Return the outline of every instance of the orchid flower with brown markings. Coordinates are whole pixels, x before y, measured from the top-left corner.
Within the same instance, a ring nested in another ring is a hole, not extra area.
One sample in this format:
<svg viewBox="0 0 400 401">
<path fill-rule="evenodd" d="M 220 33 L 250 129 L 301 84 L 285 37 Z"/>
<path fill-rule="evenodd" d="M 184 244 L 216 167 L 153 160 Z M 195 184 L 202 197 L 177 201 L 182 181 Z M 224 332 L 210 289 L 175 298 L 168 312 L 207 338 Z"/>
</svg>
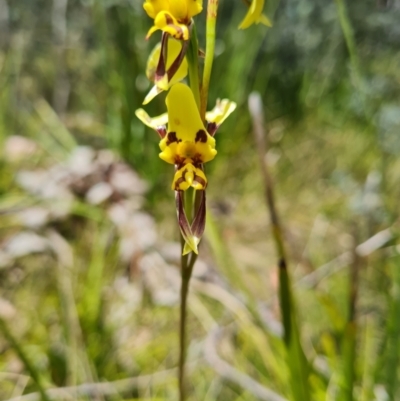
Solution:
<svg viewBox="0 0 400 401">
<path fill-rule="evenodd" d="M 175 83 L 172 79 L 177 72 L 184 61 L 189 42 L 190 34 L 192 27 L 192 17 L 198 14 L 202 11 L 202 0 L 146 0 L 143 6 L 149 17 L 154 19 L 154 24 L 147 33 L 147 39 L 156 31 L 159 30 L 163 31 L 161 42 L 158 49 L 149 56 L 155 58 L 158 54 L 154 77 L 155 88 L 147 95 L 144 104 L 146 104 L 160 92 L 167 89 Z M 176 42 L 171 41 L 172 38 L 180 42 L 179 46 Z M 177 53 L 174 49 L 178 49 Z"/>
<path fill-rule="evenodd" d="M 136 111 L 137 117 L 146 125 L 157 131 L 161 137 L 160 146 L 161 152 L 158 156 L 166 162 L 175 166 L 175 174 L 171 186 L 174 191 L 175 189 L 178 221 L 182 235 L 186 242 L 184 254 L 191 251 L 198 253 L 197 248 L 204 231 L 205 223 L 205 190 L 208 182 L 202 165 L 214 159 L 217 153 L 214 135 L 221 124 L 236 108 L 236 104 L 226 99 L 217 102 L 216 107 L 210 112 L 206 113 L 206 125 L 202 120 L 191 89 L 186 84 L 178 83 L 171 87 L 166 99 L 166 104 L 168 112 L 152 119 L 142 108 Z M 184 210 L 182 193 L 191 187 L 200 192 L 200 202 L 192 223 L 190 225 Z"/>
</svg>

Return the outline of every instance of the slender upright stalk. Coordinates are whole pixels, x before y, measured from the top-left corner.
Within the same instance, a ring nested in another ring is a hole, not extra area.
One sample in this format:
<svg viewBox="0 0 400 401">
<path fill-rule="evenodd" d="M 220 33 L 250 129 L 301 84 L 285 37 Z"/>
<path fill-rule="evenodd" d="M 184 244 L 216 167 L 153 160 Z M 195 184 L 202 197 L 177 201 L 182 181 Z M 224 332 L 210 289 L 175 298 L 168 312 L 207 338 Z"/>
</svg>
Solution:
<svg viewBox="0 0 400 401">
<path fill-rule="evenodd" d="M 182 279 L 180 295 L 180 317 L 179 340 L 179 364 L 178 368 L 179 388 L 179 401 L 183 401 L 186 400 L 186 392 L 185 369 L 187 342 L 186 328 L 187 306 L 187 300 L 190 280 L 192 273 L 194 264 L 198 256 L 192 252 L 191 254 L 182 256 L 181 261 L 182 268 L 181 271 L 181 279 Z"/>
<path fill-rule="evenodd" d="M 218 7 L 218 0 L 208 0 L 207 12 L 206 33 L 206 49 L 202 83 L 201 92 L 201 102 L 200 115 L 204 121 L 207 108 L 209 86 L 214 56 L 215 48 L 216 26 L 217 15 Z"/>
<path fill-rule="evenodd" d="M 187 316 L 187 301 L 189 286 L 194 264 L 197 258 L 196 254 L 192 252 L 181 256 L 181 279 L 180 302 L 180 316 L 179 339 L 179 364 L 178 368 L 179 390 L 179 401 L 186 401 L 186 396 L 185 365 L 186 360 L 187 340 L 186 326 Z M 199 73 L 198 50 L 198 41 L 195 23 L 192 21 L 191 30 L 191 35 L 187 55 L 189 74 L 190 87 L 193 93 L 197 105 L 200 111 L 200 86 Z M 183 192 L 185 212 L 189 221 L 192 221 L 195 210 L 195 195 L 197 191 L 188 190 Z M 185 242 L 181 236 L 182 253 L 183 253 Z"/>
<path fill-rule="evenodd" d="M 187 300 L 191 275 L 192 275 L 193 267 L 198 255 L 192 252 L 190 254 L 182 255 L 181 258 L 181 280 L 180 303 L 180 316 L 179 339 L 179 367 L 178 371 L 179 383 L 179 400 L 184 401 L 186 397 L 185 368 L 187 343 L 186 327 L 187 315 Z M 195 197 L 193 191 L 189 189 L 189 190 L 183 193 L 185 208 L 185 212 L 190 222 L 193 217 L 194 206 Z M 182 253 L 186 242 L 181 238 Z"/>
<path fill-rule="evenodd" d="M 302 349 L 292 293 L 292 288 L 288 271 L 288 265 L 284 241 L 283 232 L 277 210 L 275 200 L 273 184 L 265 158 L 266 145 L 264 124 L 263 107 L 261 96 L 257 93 L 252 93 L 249 98 L 249 108 L 253 121 L 255 141 L 257 146 L 262 176 L 264 185 L 266 201 L 270 217 L 272 233 L 278 258 L 279 280 L 279 298 L 284 330 L 284 341 L 287 352 L 287 362 L 290 373 L 291 380 L 292 398 L 297 401 L 306 401 L 310 400 L 310 390 L 308 381 L 309 371 L 310 367 Z"/>
<path fill-rule="evenodd" d="M 356 377 L 355 365 L 356 357 L 356 343 L 358 327 L 357 326 L 357 316 L 356 312 L 359 286 L 359 275 L 362 260 L 356 251 L 356 244 L 353 247 L 353 262 L 350 267 L 349 284 L 348 311 L 347 321 L 343 332 L 342 349 L 342 376 L 340 384 L 340 388 L 339 399 L 345 401 L 353 401 L 354 397 L 354 385 Z M 357 227 L 355 226 L 354 242 L 357 244 Z"/>
<path fill-rule="evenodd" d="M 357 47 L 352 26 L 351 21 L 349 17 L 346 5 L 344 0 L 335 0 L 336 5 L 338 14 L 339 20 L 350 59 L 350 63 L 352 68 L 352 75 L 354 84 L 357 90 L 358 95 L 360 99 L 361 104 L 364 110 L 365 117 L 368 122 L 373 125 L 370 112 L 369 107 L 363 86 L 363 82 L 360 64 L 357 52 Z"/>
</svg>

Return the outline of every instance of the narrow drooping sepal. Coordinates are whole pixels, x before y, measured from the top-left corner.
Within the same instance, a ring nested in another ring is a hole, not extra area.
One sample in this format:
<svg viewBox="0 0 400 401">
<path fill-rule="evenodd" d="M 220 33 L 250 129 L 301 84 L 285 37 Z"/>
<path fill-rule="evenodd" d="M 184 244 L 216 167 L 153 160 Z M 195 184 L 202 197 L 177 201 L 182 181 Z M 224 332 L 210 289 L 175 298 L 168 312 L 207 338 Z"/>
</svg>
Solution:
<svg viewBox="0 0 400 401">
<path fill-rule="evenodd" d="M 191 230 L 195 241 L 197 245 L 198 245 L 204 233 L 206 221 L 206 190 L 200 190 L 195 193 L 199 195 L 199 204 L 193 221 L 191 225 Z M 183 256 L 191 251 L 191 249 L 186 242 L 183 251 Z"/>
<path fill-rule="evenodd" d="M 168 122 L 168 117 L 167 113 L 165 113 L 159 116 L 152 118 L 149 116 L 145 110 L 140 108 L 135 111 L 135 114 L 140 121 L 147 126 L 155 130 L 159 135 L 162 140 L 166 135 L 167 133 L 166 125 Z"/>
<path fill-rule="evenodd" d="M 177 212 L 178 223 L 180 230 L 182 236 L 185 242 L 184 250 L 188 250 L 182 254 L 190 253 L 188 252 L 192 251 L 198 254 L 198 247 L 197 247 L 199 240 L 197 240 L 193 233 L 185 212 L 184 208 L 183 195 L 183 191 L 175 191 L 176 208 Z"/>
</svg>

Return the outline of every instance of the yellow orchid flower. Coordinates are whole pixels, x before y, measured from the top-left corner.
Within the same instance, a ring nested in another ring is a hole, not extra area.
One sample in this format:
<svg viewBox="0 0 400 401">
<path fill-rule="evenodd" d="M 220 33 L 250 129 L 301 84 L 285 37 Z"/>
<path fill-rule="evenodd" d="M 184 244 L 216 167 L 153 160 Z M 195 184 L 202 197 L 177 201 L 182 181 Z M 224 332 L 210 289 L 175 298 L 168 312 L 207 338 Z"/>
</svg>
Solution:
<svg viewBox="0 0 400 401">
<path fill-rule="evenodd" d="M 239 26 L 239 29 L 245 29 L 253 24 L 257 24 L 261 23 L 267 26 L 271 27 L 272 25 L 269 19 L 263 14 L 262 14 L 264 6 L 264 0 L 252 0 L 247 13 L 245 17 Z"/>
<path fill-rule="evenodd" d="M 147 38 L 151 36 L 155 31 L 160 30 L 167 33 L 176 39 L 183 40 L 189 40 L 189 26 L 192 17 L 198 14 L 202 11 L 202 0 L 146 0 L 143 6 L 150 18 L 154 19 L 154 24 L 147 34 Z"/>
<path fill-rule="evenodd" d="M 157 131 L 161 138 L 160 145 L 160 158 L 170 164 L 175 164 L 175 173 L 171 188 L 175 190 L 176 206 L 179 227 L 185 242 L 183 255 L 192 251 L 198 254 L 198 245 L 204 232 L 206 215 L 206 196 L 205 191 L 207 184 L 207 179 L 204 172 L 203 164 L 215 158 L 216 154 L 214 135 L 220 125 L 236 108 L 236 104 L 226 99 L 218 100 L 215 108 L 210 112 L 206 113 L 206 125 L 202 122 L 192 91 L 188 86 L 181 83 L 177 83 L 171 87 L 166 99 L 167 112 L 153 119 L 142 109 L 136 110 L 136 116 L 146 125 Z M 183 197 L 183 192 L 191 187 L 198 191 L 199 199 L 199 205 L 192 222 L 189 222 L 185 212 Z"/>
<path fill-rule="evenodd" d="M 212 160 L 216 155 L 214 134 L 222 123 L 236 108 L 236 104 L 226 99 L 218 100 L 215 108 L 206 114 L 207 130 L 202 122 L 192 91 L 188 86 L 181 83 L 177 83 L 171 87 L 166 99 L 168 113 L 152 118 L 142 109 L 136 110 L 136 116 L 146 125 L 157 131 L 162 138 L 159 145 L 161 150 L 160 158 L 168 163 L 176 165 L 176 171 L 172 186 L 173 190 L 186 190 L 191 186 L 198 190 L 205 189 L 207 180 L 202 169 L 202 164 Z M 165 128 L 168 123 L 168 129 Z"/>
<path fill-rule="evenodd" d="M 155 83 L 155 84 L 145 98 L 143 102 L 144 105 L 149 103 L 153 98 L 163 91 L 167 90 L 174 84 L 182 80 L 187 76 L 188 70 L 188 63 L 183 53 L 185 47 L 181 42 L 167 37 L 162 39 L 167 40 L 167 52 L 166 63 L 164 60 L 162 54 L 162 42 L 157 44 L 151 53 L 147 61 L 146 74 L 149 80 Z"/>
</svg>

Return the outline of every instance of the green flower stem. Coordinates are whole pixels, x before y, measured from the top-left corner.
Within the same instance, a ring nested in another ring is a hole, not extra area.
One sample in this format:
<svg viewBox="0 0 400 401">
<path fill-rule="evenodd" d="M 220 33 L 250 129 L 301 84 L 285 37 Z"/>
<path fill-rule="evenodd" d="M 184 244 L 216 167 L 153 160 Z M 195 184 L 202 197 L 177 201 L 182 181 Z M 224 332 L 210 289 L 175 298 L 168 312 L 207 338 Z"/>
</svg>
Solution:
<svg viewBox="0 0 400 401">
<path fill-rule="evenodd" d="M 179 367 L 178 371 L 179 381 L 179 401 L 186 401 L 186 390 L 185 367 L 187 348 L 186 328 L 187 312 L 187 300 L 190 280 L 192 273 L 194 264 L 198 256 L 192 252 L 188 255 L 184 255 L 181 260 L 182 264 L 181 277 L 182 279 L 180 295 L 180 327 L 179 358 Z"/>
<path fill-rule="evenodd" d="M 195 100 L 197 105 L 200 111 L 200 86 L 199 71 L 198 48 L 198 42 L 196 26 L 192 20 L 191 32 L 187 54 L 190 87 L 194 95 Z"/>
<path fill-rule="evenodd" d="M 214 56 L 215 48 L 216 26 L 217 15 L 218 7 L 218 0 L 208 0 L 207 12 L 206 35 L 206 50 L 201 91 L 201 106 L 200 111 L 202 119 L 204 120 L 207 108 L 209 86 Z"/>
<path fill-rule="evenodd" d="M 4 335 L 7 340 L 14 349 L 17 354 L 25 366 L 26 370 L 27 370 L 34 381 L 36 385 L 41 397 L 43 401 L 50 401 L 50 400 L 45 391 L 41 381 L 38 373 L 34 365 L 33 365 L 25 352 L 8 328 L 8 327 L 4 320 L 0 317 L 0 330 Z"/>
<path fill-rule="evenodd" d="M 192 252 L 189 254 L 181 256 L 181 276 L 180 307 L 179 347 L 179 364 L 178 368 L 179 390 L 179 401 L 186 401 L 186 396 L 185 366 L 187 345 L 186 336 L 187 306 L 187 300 L 190 280 L 192 273 L 194 264 L 198 256 Z M 196 27 L 194 21 L 192 21 L 191 32 L 187 55 L 189 75 L 190 87 L 194 96 L 199 111 L 201 106 L 200 97 L 199 63 L 198 56 L 198 41 Z M 195 204 L 195 194 L 193 190 L 189 190 L 183 193 L 185 212 L 190 223 L 192 221 Z M 182 253 L 184 248 L 185 242 L 181 236 Z"/>
<path fill-rule="evenodd" d="M 179 364 L 178 368 L 179 390 L 179 401 L 186 401 L 186 391 L 185 368 L 187 345 L 186 332 L 187 310 L 187 300 L 190 280 L 192 273 L 194 264 L 197 258 L 195 253 L 192 252 L 181 256 L 181 280 L 180 303 L 180 315 L 179 338 Z M 192 221 L 195 203 L 195 195 L 196 191 L 189 189 L 183 193 L 185 212 L 189 221 Z M 181 249 L 183 253 L 185 242 L 182 236 L 181 239 Z"/>
</svg>

